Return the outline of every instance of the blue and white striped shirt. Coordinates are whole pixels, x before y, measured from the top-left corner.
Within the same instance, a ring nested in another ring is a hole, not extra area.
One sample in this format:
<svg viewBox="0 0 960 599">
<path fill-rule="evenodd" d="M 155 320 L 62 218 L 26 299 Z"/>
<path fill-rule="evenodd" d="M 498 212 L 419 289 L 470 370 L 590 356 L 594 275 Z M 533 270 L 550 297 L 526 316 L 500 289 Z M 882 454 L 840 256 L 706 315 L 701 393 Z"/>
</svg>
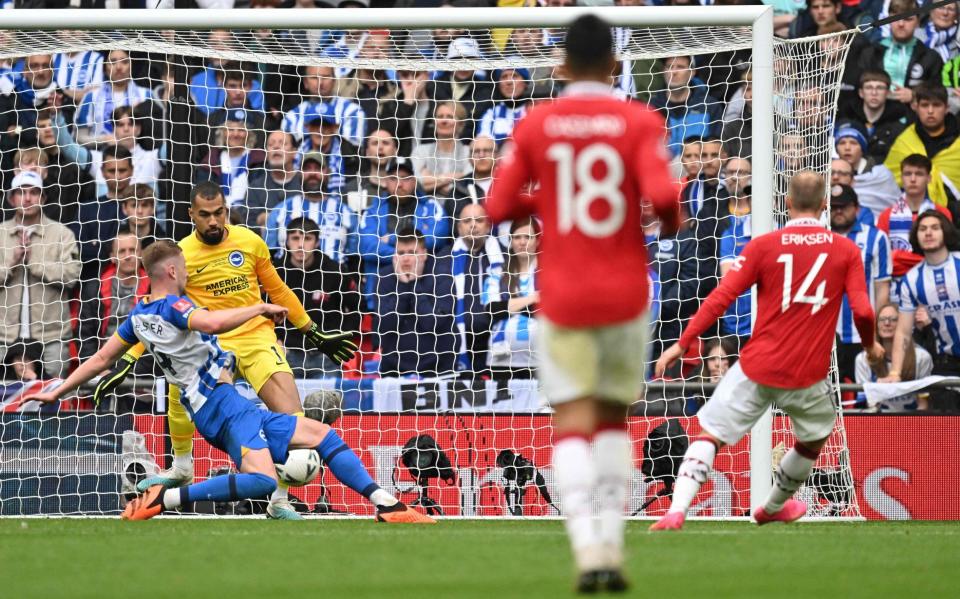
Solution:
<svg viewBox="0 0 960 599">
<path fill-rule="evenodd" d="M 319 236 L 318 249 L 338 263 L 343 263 L 348 256 L 358 254 L 358 217 L 340 195 L 326 195 L 322 201 L 309 201 L 301 195 L 290 196 L 269 211 L 266 222 L 265 241 L 272 252 L 279 256 L 285 246 L 287 225 L 295 218 L 304 217 L 311 219 L 319 225 Z"/>
<path fill-rule="evenodd" d="M 334 137 L 331 142 L 330 147 L 326 150 L 321 150 L 324 156 L 325 165 L 329 170 L 326 183 L 326 189 L 332 193 L 339 193 L 347 183 L 347 176 L 344 171 L 343 158 L 341 152 L 341 144 L 338 137 Z M 294 161 L 294 166 L 297 170 L 301 169 L 303 156 L 309 152 L 320 149 L 314 147 L 311 137 L 307 136 L 303 140 Z"/>
<path fill-rule="evenodd" d="M 343 97 L 333 97 L 326 101 L 333 104 L 336 119 L 339 126 L 339 135 L 355 146 L 361 147 L 365 136 L 365 114 L 360 105 Z M 282 126 L 283 131 L 293 134 L 297 140 L 302 140 L 306 132 L 306 127 L 304 121 L 305 114 L 316 104 L 323 102 L 322 100 L 313 101 L 306 100 L 289 111 L 285 116 Z"/>
<path fill-rule="evenodd" d="M 925 306 L 932 321 L 932 325 L 937 341 L 938 353 L 960 357 L 960 252 L 951 252 L 945 262 L 937 265 L 931 265 L 925 260 L 910 270 L 904 277 L 900 290 L 900 311 L 914 313 L 919 306 Z"/>
<path fill-rule="evenodd" d="M 85 88 L 102 85 L 104 81 L 103 70 L 104 59 L 103 55 L 95 51 L 82 51 L 74 54 L 62 53 L 54 55 L 52 66 L 55 80 L 60 88 L 67 90 L 81 90 Z"/>
<path fill-rule="evenodd" d="M 478 134 L 493 138 L 499 144 L 506 140 L 511 134 L 516 124 L 527 113 L 527 104 L 522 104 L 512 107 L 502 102 L 488 109 L 481 118 Z"/>
<path fill-rule="evenodd" d="M 114 91 L 112 85 L 108 82 L 86 93 L 80 103 L 75 119 L 76 127 L 85 127 L 91 130 L 92 135 L 98 136 L 113 132 L 112 115 L 115 108 L 125 106 L 134 107 L 151 98 L 152 94 L 151 90 L 130 81 L 124 91 Z"/>
<path fill-rule="evenodd" d="M 219 345 L 216 336 L 191 330 L 189 325 L 191 315 L 198 309 L 189 298 L 169 295 L 161 299 L 137 304 L 126 319 L 117 329 L 115 335 L 131 346 L 139 340 L 155 355 L 156 360 L 167 379 L 185 391 L 181 399 L 191 421 L 212 394 L 223 369 L 233 370 L 234 359 L 232 354 L 223 350 Z"/>
<path fill-rule="evenodd" d="M 845 237 L 855 242 L 860 250 L 865 270 L 867 288 L 871 303 L 876 309 L 875 282 L 890 280 L 892 275 L 892 263 L 890 257 L 890 241 L 884 232 L 872 226 L 856 223 Z M 847 297 L 845 293 L 842 299 L 840 316 L 837 327 L 837 332 L 841 343 L 850 344 L 857 344 L 862 341 L 854 324 L 853 314 Z"/>
</svg>

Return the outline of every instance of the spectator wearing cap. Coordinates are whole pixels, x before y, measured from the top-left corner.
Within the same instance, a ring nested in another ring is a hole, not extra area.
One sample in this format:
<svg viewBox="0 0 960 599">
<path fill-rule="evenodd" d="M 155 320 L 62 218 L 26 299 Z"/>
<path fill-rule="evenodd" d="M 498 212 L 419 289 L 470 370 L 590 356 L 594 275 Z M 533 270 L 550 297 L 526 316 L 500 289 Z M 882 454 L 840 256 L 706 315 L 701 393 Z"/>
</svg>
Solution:
<svg viewBox="0 0 960 599">
<path fill-rule="evenodd" d="M 482 203 L 493 182 L 493 172 L 497 150 L 497 145 L 493 138 L 479 134 L 470 144 L 470 172 L 459 179 L 455 183 L 452 197 L 444 202 L 444 210 L 446 214 L 456 216 L 465 205 Z"/>
<path fill-rule="evenodd" d="M 274 258 L 274 263 L 280 276 L 286 284 L 299 298 L 312 320 L 324 332 L 358 332 L 360 327 L 358 279 L 344 272 L 343 266 L 321 250 L 321 233 L 317 221 L 303 216 L 291 220 L 287 225 L 283 251 Z M 302 332 L 290 325 L 283 328 L 283 340 L 286 356 L 297 378 L 313 378 L 339 375 L 340 367 L 323 353 L 315 351 L 306 343 Z"/>
<path fill-rule="evenodd" d="M 960 197 L 956 191 L 960 179 L 960 125 L 954 115 L 948 112 L 946 89 L 941 86 L 922 85 L 915 88 L 912 107 L 916 115 L 916 122 L 910 125 L 896 138 L 884 163 L 902 186 L 901 175 L 899 168 L 902 161 L 911 154 L 922 154 L 931 160 L 932 166 L 930 185 L 928 192 L 930 199 L 939 206 L 946 206 L 951 198 Z"/>
<path fill-rule="evenodd" d="M 431 141 L 434 137 L 434 125 L 432 117 L 434 110 L 434 99 L 436 95 L 436 83 L 430 80 L 430 72 L 401 69 L 397 71 L 398 81 L 398 91 L 395 98 L 385 99 L 381 102 L 378 114 L 382 127 L 394 134 L 399 143 L 399 155 L 410 156 L 419 144 Z"/>
<path fill-rule="evenodd" d="M 388 130 L 381 128 L 373 132 L 366 140 L 364 155 L 361 166 L 359 190 L 368 197 L 376 198 L 386 193 L 386 181 L 388 177 L 387 168 L 391 162 L 397 158 L 399 146 L 397 141 L 393 134 Z M 367 202 L 363 201 L 362 205 L 366 206 Z"/>
<path fill-rule="evenodd" d="M 857 194 L 861 207 L 868 209 L 873 214 L 867 224 L 874 224 L 876 218 L 887 208 L 894 204 L 900 192 L 893 174 L 887 167 L 867 155 L 868 146 L 865 132 L 859 123 L 849 122 L 839 123 L 834 135 L 836 152 L 840 158 L 846 161 L 852 166 L 854 174 L 853 188 Z"/>
<path fill-rule="evenodd" d="M 896 137 L 904 130 L 914 117 L 913 113 L 906 104 L 889 99 L 891 81 L 890 76 L 882 70 L 867 70 L 860 77 L 858 87 L 858 97 L 850 98 L 838 107 L 838 122 L 851 121 L 863 124 L 867 139 L 867 147 L 866 154 L 880 164 L 884 161 Z"/>
<path fill-rule="evenodd" d="M 196 169 L 195 182 L 212 181 L 219 184 L 227 204 L 228 208 L 244 205 L 250 185 L 250 173 L 261 166 L 264 160 L 264 152 L 255 146 L 255 135 L 247 128 L 246 111 L 242 109 L 233 109 L 228 112 L 227 119 L 216 133 L 214 147 L 204 160 L 204 164 Z"/>
<path fill-rule="evenodd" d="M 469 37 L 458 37 L 451 42 L 447 54 L 447 60 L 455 62 L 453 70 L 442 72 L 436 77 L 435 100 L 454 100 L 461 103 L 466 113 L 466 119 L 464 135 L 470 139 L 475 135 L 474 128 L 492 103 L 494 92 L 494 85 L 484 78 L 481 72 L 470 66 L 470 62 L 482 58 L 478 41 Z"/>
<path fill-rule="evenodd" d="M 496 87 L 493 99 L 493 105 L 482 115 L 477 134 L 491 137 L 499 144 L 506 140 L 511 134 L 515 125 L 527 112 L 532 89 L 529 70 L 517 64 L 513 66 L 495 70 L 493 74 Z"/>
<path fill-rule="evenodd" d="M 106 79 L 102 85 L 86 93 L 78 107 L 75 119 L 78 141 L 82 144 L 93 142 L 113 142 L 113 112 L 119 106 L 136 106 L 151 99 L 153 95 L 149 88 L 138 85 L 131 77 L 131 63 L 129 54 L 124 50 L 115 49 L 109 52 L 104 67 Z"/>
<path fill-rule="evenodd" d="M 303 101 L 287 113 L 282 124 L 283 130 L 294 135 L 298 140 L 302 140 L 306 133 L 306 118 L 309 113 L 317 114 L 317 105 L 323 105 L 330 108 L 330 112 L 339 128 L 339 136 L 355 148 L 361 148 L 366 131 L 365 126 L 366 117 L 360 105 L 337 94 L 338 81 L 333 68 L 329 66 L 309 66 L 304 68 L 302 81 L 303 93 Z M 326 109 L 320 114 L 327 114 Z"/>
<path fill-rule="evenodd" d="M 845 236 L 856 244 L 860 250 L 865 272 L 868 294 L 875 311 L 889 302 L 892 268 L 890 241 L 885 232 L 868 224 L 859 221 L 858 216 L 860 209 L 857 194 L 849 185 L 838 184 L 831 186 L 830 210 L 831 228 L 835 233 Z M 861 340 L 854 324 L 853 315 L 848 299 L 844 295 L 841 307 L 840 318 L 837 324 L 837 359 L 841 379 L 855 380 L 855 359 L 862 349 Z"/>
<path fill-rule="evenodd" d="M 112 145 L 103 149 L 101 170 L 106 184 L 106 191 L 95 202 L 81 205 L 78 223 L 68 223 L 78 239 L 82 271 L 81 275 L 84 280 L 95 277 L 99 274 L 103 263 L 108 260 L 113 240 L 117 233 L 122 219 L 122 205 L 125 200 L 133 195 L 133 161 L 131 153 L 124 147 Z"/>
<path fill-rule="evenodd" d="M 666 120 L 669 135 L 668 144 L 671 153 L 674 157 L 680 153 L 683 140 L 689 137 L 700 137 L 720 135 L 721 131 L 724 104 L 708 95 L 708 87 L 694 76 L 692 56 L 682 55 L 665 58 L 663 64 L 666 89 L 653 95 L 650 102 L 651 106 L 659 110 Z"/>
<path fill-rule="evenodd" d="M 79 254 L 75 236 L 68 228 L 44 215 L 41 208 L 44 198 L 42 178 L 36 172 L 26 171 L 14 177 L 5 199 L 13 209 L 13 217 L 0 223 L 0 278 L 3 282 L 0 292 L 0 347 L 5 355 L 8 347 L 20 340 L 34 339 L 43 344 L 43 360 L 51 376 L 65 375 L 69 359 L 68 343 L 70 332 L 69 300 L 80 273 Z"/>
<path fill-rule="evenodd" d="M 376 330 L 381 357 L 379 369 L 380 376 L 434 376 L 454 373 L 455 368 L 456 346 L 453 282 L 449 257 L 433 257 L 427 246 L 427 239 L 420 231 L 405 225 L 396 231 L 389 258 L 380 271 L 372 299 L 376 314 Z"/>
<path fill-rule="evenodd" d="M 355 189 L 358 184 L 356 177 L 359 172 L 359 149 L 353 146 L 340 135 L 340 130 L 332 104 L 314 104 L 304 116 L 306 131 L 300 146 L 301 155 L 311 152 L 323 152 L 331 174 L 326 181 L 330 191 L 340 193 Z"/>
<path fill-rule="evenodd" d="M 330 192 L 326 181 L 330 171 L 326 165 L 324 155 L 318 152 L 311 152 L 303 156 L 301 167 L 302 193 L 288 197 L 269 211 L 266 221 L 265 241 L 275 256 L 280 255 L 286 244 L 287 226 L 294 218 L 305 217 L 318 223 L 318 249 L 337 264 L 345 264 L 353 258 L 351 272 L 356 272 L 358 217 L 338 193 Z"/>
<path fill-rule="evenodd" d="M 128 315 L 138 301 L 149 293 L 149 280 L 140 262 L 142 244 L 134 232 L 120 232 L 114 239 L 110 260 L 103 269 L 98 277 L 85 281 L 81 289 L 81 296 L 78 338 L 80 342 L 79 354 L 82 361 L 94 355 Z"/>
<path fill-rule="evenodd" d="M 905 157 L 899 168 L 902 175 L 903 192 L 895 204 L 884 211 L 877 220 L 877 227 L 888 235 L 892 251 L 892 275 L 897 279 L 901 278 L 914 266 L 923 260 L 923 256 L 915 252 L 910 240 L 911 227 L 918 215 L 929 210 L 936 210 L 951 219 L 950 211 L 945 207 L 936 205 L 928 195 L 932 166 L 931 161 L 923 154 L 915 154 Z"/>
<path fill-rule="evenodd" d="M 416 170 L 418 182 L 425 192 L 445 199 L 451 197 L 455 182 L 470 171 L 470 152 L 468 146 L 463 143 L 463 135 L 467 113 L 463 106 L 457 102 L 444 100 L 436 103 L 433 117 L 436 140 L 431 143 L 420 144 L 414 151 L 412 157 Z"/>
<path fill-rule="evenodd" d="M 232 209 L 238 221 L 255 230 L 262 230 L 265 225 L 268 211 L 290 196 L 301 192 L 302 186 L 299 169 L 295 166 L 297 151 L 292 134 L 279 130 L 275 130 L 267 134 L 265 160 L 260 167 L 252 170 L 249 177 L 249 187 L 245 203 L 235 205 Z"/>
<path fill-rule="evenodd" d="M 364 287 L 370 307 L 374 306 L 374 299 L 370 295 L 376 288 L 376 275 L 394 256 L 397 231 L 407 228 L 418 231 L 427 251 L 436 253 L 449 243 L 450 223 L 440 203 L 435 199 L 422 193 L 418 188 L 413 166 L 409 159 L 398 157 L 387 169 L 389 176 L 386 181 L 387 193 L 373 201 L 361 218 L 359 238 L 359 245 L 366 279 Z"/>
</svg>

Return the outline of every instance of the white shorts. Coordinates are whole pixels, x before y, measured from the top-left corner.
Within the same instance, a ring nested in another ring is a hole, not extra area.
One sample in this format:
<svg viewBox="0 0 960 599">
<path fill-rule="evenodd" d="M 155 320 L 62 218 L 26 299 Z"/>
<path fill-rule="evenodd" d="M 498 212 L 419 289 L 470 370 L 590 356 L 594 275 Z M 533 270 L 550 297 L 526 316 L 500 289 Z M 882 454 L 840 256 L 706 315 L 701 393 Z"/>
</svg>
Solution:
<svg viewBox="0 0 960 599">
<path fill-rule="evenodd" d="M 739 362 L 731 367 L 721 380 L 710 399 L 697 414 L 701 426 L 706 432 L 729 445 L 734 445 L 744 436 L 771 405 L 776 407 L 789 415 L 795 438 L 804 443 L 826 438 L 832 433 L 836 417 L 836 412 L 828 383 L 824 380 L 802 389 L 782 389 L 758 384 L 750 380 L 743 372 Z"/>
<path fill-rule="evenodd" d="M 647 343 L 650 336 L 648 311 L 633 320 L 602 327 L 570 328 L 557 325 L 541 317 L 541 327 L 537 342 L 538 376 L 546 397 L 552 405 L 588 397 L 630 405 L 640 399 L 643 389 Z"/>
</svg>

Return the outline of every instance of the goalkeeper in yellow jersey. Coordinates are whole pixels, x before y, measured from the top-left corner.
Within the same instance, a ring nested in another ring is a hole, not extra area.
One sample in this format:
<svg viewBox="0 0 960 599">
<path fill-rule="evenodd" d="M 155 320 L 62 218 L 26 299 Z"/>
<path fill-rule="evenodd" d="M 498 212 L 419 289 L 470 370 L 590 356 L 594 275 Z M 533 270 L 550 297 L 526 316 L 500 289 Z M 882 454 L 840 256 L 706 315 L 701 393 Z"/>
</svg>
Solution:
<svg viewBox="0 0 960 599">
<path fill-rule="evenodd" d="M 259 236 L 245 227 L 227 225 L 228 209 L 220 187 L 211 181 L 195 185 L 191 195 L 190 215 L 195 227 L 195 232 L 179 242 L 187 265 L 186 295 L 199 306 L 213 310 L 251 306 L 261 303 L 261 286 L 271 302 L 287 308 L 289 321 L 304 333 L 306 339 L 338 364 L 350 358 L 357 349 L 350 333 L 325 334 L 311 321 L 299 299 L 283 282 L 272 264 L 267 246 Z M 301 415 L 302 408 L 292 371 L 278 340 L 272 319 L 258 317 L 218 337 L 221 347 L 235 355 L 237 375 L 245 378 L 272 412 Z M 191 484 L 193 478 L 192 440 L 195 428 L 179 401 L 180 390 L 171 385 L 168 422 L 174 453 L 173 467 L 138 484 L 138 490 L 143 491 L 154 484 L 170 488 Z M 94 400 L 97 404 L 122 381 L 145 349 L 139 344 L 122 357 L 113 370 L 101 380 L 95 391 Z M 266 512 L 269 518 L 292 520 L 302 519 L 288 501 L 286 486 L 280 486 L 272 495 Z"/>
</svg>

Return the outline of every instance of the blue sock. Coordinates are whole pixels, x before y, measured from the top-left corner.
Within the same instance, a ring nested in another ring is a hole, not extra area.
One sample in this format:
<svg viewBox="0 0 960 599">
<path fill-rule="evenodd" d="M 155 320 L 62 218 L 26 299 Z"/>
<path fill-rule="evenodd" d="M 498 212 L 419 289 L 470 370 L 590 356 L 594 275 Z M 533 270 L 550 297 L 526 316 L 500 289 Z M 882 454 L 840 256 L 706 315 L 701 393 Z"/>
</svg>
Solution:
<svg viewBox="0 0 960 599">
<path fill-rule="evenodd" d="M 187 505 L 192 502 L 199 501 L 232 501 L 263 497 L 272 493 L 277 487 L 276 481 L 268 476 L 257 473 L 242 473 L 214 477 L 201 482 L 179 488 L 179 505 Z"/>
<path fill-rule="evenodd" d="M 331 429 L 316 449 L 335 477 L 350 488 L 369 499 L 372 494 L 380 488 L 370 476 L 359 458 L 343 440 Z"/>
</svg>

